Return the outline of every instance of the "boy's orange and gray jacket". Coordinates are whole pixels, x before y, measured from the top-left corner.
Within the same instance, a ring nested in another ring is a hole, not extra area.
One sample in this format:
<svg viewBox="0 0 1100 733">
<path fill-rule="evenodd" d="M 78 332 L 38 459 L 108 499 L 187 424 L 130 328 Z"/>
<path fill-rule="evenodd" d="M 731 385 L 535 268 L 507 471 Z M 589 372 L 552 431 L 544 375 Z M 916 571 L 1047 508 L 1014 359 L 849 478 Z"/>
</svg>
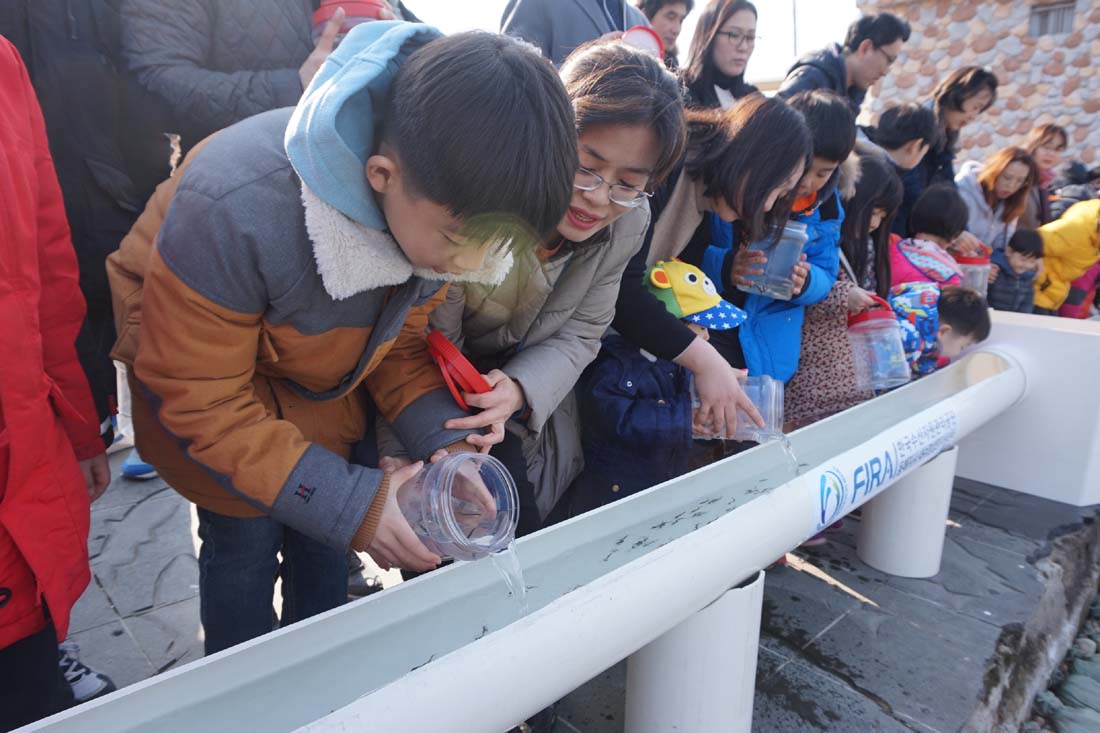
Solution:
<svg viewBox="0 0 1100 733">
<path fill-rule="evenodd" d="M 339 210 L 309 184 L 312 175 L 293 165 L 287 151 L 292 136 L 314 134 L 301 107 L 256 116 L 211 137 L 188 157 L 183 170 L 159 188 L 136 225 L 108 262 L 119 332 L 114 357 L 130 364 L 135 431 L 139 451 L 172 487 L 203 508 L 231 516 L 267 515 L 332 546 L 364 549 L 374 535 L 388 491 L 388 476 L 379 470 L 347 463 L 351 447 L 365 435 L 369 399 L 391 421 L 413 456 L 423 458 L 442 448 L 459 446 L 468 432 L 443 430 L 443 421 L 461 415 L 427 353 L 423 337 L 430 311 L 444 299 L 443 283 L 419 277 L 387 231 L 362 224 L 363 212 Z M 435 37 L 422 31 L 404 31 L 393 46 L 404 49 Z M 378 216 L 363 181 L 362 203 Z M 474 274 L 489 281 L 500 278 L 495 271 Z M 360 181 L 364 169 L 354 162 Z"/>
</svg>

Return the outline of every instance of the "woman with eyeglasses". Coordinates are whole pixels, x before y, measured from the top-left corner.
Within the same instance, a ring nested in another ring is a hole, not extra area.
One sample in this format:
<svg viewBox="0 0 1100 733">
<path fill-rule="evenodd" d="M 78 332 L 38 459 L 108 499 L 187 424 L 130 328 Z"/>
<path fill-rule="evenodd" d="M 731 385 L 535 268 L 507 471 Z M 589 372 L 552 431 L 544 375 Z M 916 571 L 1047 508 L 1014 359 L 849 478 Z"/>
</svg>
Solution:
<svg viewBox="0 0 1100 733">
<path fill-rule="evenodd" d="M 520 493 L 519 536 L 536 530 L 584 465 L 572 387 L 600 350 L 601 339 L 611 322 L 623 272 L 630 258 L 641 249 L 650 222 L 649 195 L 679 161 L 685 141 L 684 112 L 677 80 L 655 57 L 615 41 L 584 45 L 567 58 L 560 73 L 575 110 L 579 160 L 570 207 L 555 231 L 548 234 L 539 249 L 518 255 L 509 274 L 497 285 L 452 284 L 446 302 L 433 313 L 431 324 L 459 346 L 493 387 L 492 392 L 464 397 L 478 413 L 446 424 L 447 429 L 476 429 L 508 420 L 505 440 L 490 451 L 510 468 Z M 525 175 L 523 160 L 516 160 L 515 175 Z"/>
<path fill-rule="evenodd" d="M 690 49 L 688 66 L 684 74 L 684 82 L 688 89 L 690 107 L 730 107 L 739 99 L 759 90 L 744 81 L 745 70 L 755 48 L 758 13 L 755 6 L 746 0 L 711 0 L 703 11 L 696 26 Z"/>
<path fill-rule="evenodd" d="M 1059 165 L 1068 145 L 1068 134 L 1065 128 L 1055 124 L 1047 123 L 1034 128 L 1029 134 L 1023 146 L 1033 157 L 1038 167 L 1038 178 L 1034 183 L 1029 192 L 1024 213 L 1020 217 L 1019 226 L 1025 229 L 1035 229 L 1044 224 L 1051 222 L 1056 218 L 1051 210 L 1050 193 Z"/>
</svg>

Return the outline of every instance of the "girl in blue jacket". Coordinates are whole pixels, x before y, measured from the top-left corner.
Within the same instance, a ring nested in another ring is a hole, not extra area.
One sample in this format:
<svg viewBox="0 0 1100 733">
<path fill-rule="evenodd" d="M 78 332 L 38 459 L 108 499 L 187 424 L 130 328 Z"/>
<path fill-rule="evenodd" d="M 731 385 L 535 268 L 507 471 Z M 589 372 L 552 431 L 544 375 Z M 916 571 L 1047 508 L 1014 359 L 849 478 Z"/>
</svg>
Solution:
<svg viewBox="0 0 1100 733">
<path fill-rule="evenodd" d="M 733 289 L 729 286 L 747 286 L 746 276 L 762 273 L 761 265 L 767 261 L 765 253 L 733 246 L 734 234 L 731 226 L 712 216 L 711 243 L 702 256 L 703 269 L 713 279 L 728 286 L 726 295 L 747 311 L 748 321 L 735 338 L 717 339 L 712 341 L 734 366 L 747 368 L 751 375 L 767 375 L 786 383 L 798 368 L 804 307 L 823 301 L 835 282 L 838 274 L 840 230 L 844 214 L 837 188 L 841 175 L 841 166 L 854 148 L 856 135 L 855 120 L 847 101 L 834 93 L 822 89 L 799 93 L 787 103 L 803 114 L 813 139 L 813 162 L 801 179 L 791 218 L 806 225 L 809 237 L 801 261 L 791 273 L 796 295 L 787 301 Z"/>
</svg>

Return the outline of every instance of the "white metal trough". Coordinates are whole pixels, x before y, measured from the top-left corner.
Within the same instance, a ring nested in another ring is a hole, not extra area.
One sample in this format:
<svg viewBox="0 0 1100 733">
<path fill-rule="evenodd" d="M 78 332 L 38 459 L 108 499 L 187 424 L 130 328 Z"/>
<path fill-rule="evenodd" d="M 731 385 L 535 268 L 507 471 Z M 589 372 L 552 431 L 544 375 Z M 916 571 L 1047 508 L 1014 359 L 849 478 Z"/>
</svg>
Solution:
<svg viewBox="0 0 1100 733">
<path fill-rule="evenodd" d="M 1009 344 L 993 344 L 944 370 L 790 435 L 799 474 L 778 443 L 767 444 L 521 540 L 516 546 L 525 572 L 530 613 L 521 617 L 491 561 L 455 565 L 146 681 L 27 728 L 52 733 L 266 731 L 356 731 L 478 733 L 505 730 L 630 655 L 626 727 L 631 731 L 749 731 L 764 567 L 818 531 L 905 477 L 904 498 L 874 508 L 872 522 L 903 522 L 923 500 L 923 488 L 949 498 L 951 472 L 929 462 L 1002 413 L 1023 408 L 1038 396 L 1027 389 L 1036 360 L 1025 357 L 1027 328 L 1040 334 L 1051 319 L 1031 317 Z M 1100 365 L 1100 326 L 1091 332 L 1067 334 L 1047 344 L 1052 359 L 1060 349 Z M 883 556 L 869 536 L 860 551 L 865 560 L 903 572 L 928 573 L 929 565 Z M 944 527 L 930 508 L 928 552 L 942 546 Z M 1100 393 L 1095 393 L 1090 420 L 1096 425 Z"/>
</svg>

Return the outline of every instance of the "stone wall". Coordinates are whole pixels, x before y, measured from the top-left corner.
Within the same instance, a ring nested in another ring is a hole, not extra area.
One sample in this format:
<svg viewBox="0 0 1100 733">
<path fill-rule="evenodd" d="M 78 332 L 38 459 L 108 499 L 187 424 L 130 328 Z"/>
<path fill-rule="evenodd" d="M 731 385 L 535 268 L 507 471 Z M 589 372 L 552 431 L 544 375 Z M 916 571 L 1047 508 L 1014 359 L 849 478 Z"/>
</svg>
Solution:
<svg viewBox="0 0 1100 733">
<path fill-rule="evenodd" d="M 1029 35 L 1029 17 L 1033 3 L 1027 0 L 947 1 L 858 0 L 863 12 L 891 11 L 911 22 L 914 34 L 887 77 L 871 93 L 863 114 L 875 116 L 892 102 L 925 100 L 939 80 L 953 69 L 965 65 L 980 65 L 995 71 L 1000 83 L 997 103 L 981 118 L 962 132 L 960 159 L 980 159 L 1006 145 L 1019 143 L 1034 126 L 1051 121 L 1067 128 L 1070 138 L 1068 156 L 1093 166 L 1100 164 L 1100 30 L 1100 0 L 1078 0 L 1073 33 L 1035 38 Z"/>
</svg>

